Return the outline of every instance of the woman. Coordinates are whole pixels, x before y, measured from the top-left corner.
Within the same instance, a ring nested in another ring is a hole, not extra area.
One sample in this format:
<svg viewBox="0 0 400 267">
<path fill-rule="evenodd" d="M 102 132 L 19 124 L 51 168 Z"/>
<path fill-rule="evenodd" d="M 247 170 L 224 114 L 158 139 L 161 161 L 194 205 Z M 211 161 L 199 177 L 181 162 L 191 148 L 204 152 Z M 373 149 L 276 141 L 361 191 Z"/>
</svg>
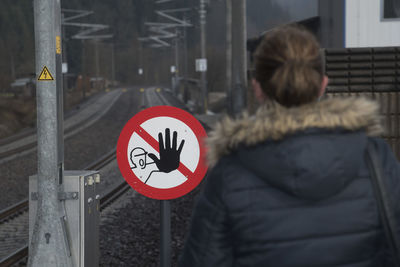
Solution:
<svg viewBox="0 0 400 267">
<path fill-rule="evenodd" d="M 268 32 L 255 54 L 255 78 L 252 83 L 257 96 L 263 103 L 255 116 L 234 120 L 227 119 L 217 126 L 209 141 L 210 165 L 215 165 L 208 177 L 207 183 L 194 212 L 190 234 L 180 260 L 180 266 L 186 267 L 207 266 L 355 266 L 386 266 L 388 252 L 384 248 L 385 237 L 381 225 L 368 169 L 364 159 L 367 143 L 373 142 L 382 161 L 385 177 L 393 196 L 400 196 L 400 166 L 386 143 L 378 137 L 382 132 L 376 103 L 363 98 L 329 99 L 319 101 L 329 81 L 323 73 L 319 46 L 312 34 L 302 28 L 287 26 Z"/>
</svg>

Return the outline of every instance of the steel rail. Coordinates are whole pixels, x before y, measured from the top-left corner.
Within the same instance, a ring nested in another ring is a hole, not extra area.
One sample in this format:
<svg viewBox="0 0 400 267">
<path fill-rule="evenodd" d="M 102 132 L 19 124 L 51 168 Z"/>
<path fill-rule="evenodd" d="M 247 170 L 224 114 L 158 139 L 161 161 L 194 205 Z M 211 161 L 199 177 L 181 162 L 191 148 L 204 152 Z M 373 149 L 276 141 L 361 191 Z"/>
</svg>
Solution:
<svg viewBox="0 0 400 267">
<path fill-rule="evenodd" d="M 100 200 L 100 211 L 104 210 L 104 208 L 108 206 L 130 189 L 130 186 L 124 181 L 117 185 L 112 188 L 103 195 Z M 26 199 L 8 208 L 4 209 L 0 214 L 0 223 L 3 223 L 11 218 L 16 216 L 27 210 L 29 206 L 29 201 Z M 19 262 L 28 256 L 28 245 L 19 249 L 13 253 L 6 257 L 0 260 L 0 267 L 10 266 L 11 265 Z M 101 169 L 112 161 L 116 158 L 116 151 L 112 150 L 101 158 L 90 164 L 83 169 Z M 167 101 L 157 92 L 156 94 L 163 104 Z"/>
<path fill-rule="evenodd" d="M 0 263 L 0 267 L 3 267 L 10 266 L 20 261 L 24 258 L 28 256 L 28 247 L 26 246 L 19 249 L 10 255 L 5 258 L 1 259 Z"/>
<path fill-rule="evenodd" d="M 29 204 L 28 198 L 12 206 L 1 211 L 0 216 L 0 223 L 4 223 L 11 219 L 28 210 Z M 122 182 L 104 194 L 100 201 L 101 206 L 101 210 L 119 197 L 124 193 L 130 188 L 126 182 Z M 9 266 L 16 263 L 20 261 L 24 258 L 28 256 L 28 245 L 19 249 L 13 253 L 6 257 L 0 260 L 0 267 Z M 98 160 L 90 164 L 83 169 L 101 169 L 107 165 L 116 158 L 116 151 L 112 150 L 104 156 Z"/>
<path fill-rule="evenodd" d="M 0 139 L 0 146 L 3 146 L 11 143 L 17 141 L 21 140 L 31 135 L 35 135 L 37 131 L 36 127 L 34 128 L 26 128 L 21 130 L 21 132 L 15 134 L 10 136 L 6 137 Z M 80 110 L 84 109 L 87 107 L 88 103 L 94 103 L 90 101 L 87 101 L 77 105 L 65 115 L 64 120 L 64 122 L 68 119 L 74 115 Z M 97 94 L 94 98 L 98 99 L 99 94 Z M 67 133 L 70 131 L 69 129 L 65 132 Z M 92 116 L 87 119 L 87 120 L 92 118 Z M 86 121 L 85 121 L 81 123 L 86 123 Z"/>
<path fill-rule="evenodd" d="M 4 152 L 0 152 L 0 159 L 6 158 L 15 154 L 17 154 L 34 148 L 38 145 L 36 141 L 24 145 Z M 64 131 L 65 135 L 78 129 L 83 125 L 84 125 L 95 118 L 98 114 L 96 113 L 90 116 L 86 119 L 80 123 L 69 128 Z M 15 141 L 21 140 L 29 135 L 35 133 L 33 132 L 28 132 L 28 133 L 19 137 L 14 140 L 10 136 L 10 140 Z"/>
<path fill-rule="evenodd" d="M 0 224 L 14 217 L 20 213 L 25 211 L 27 208 L 27 199 L 25 199 L 15 204 L 0 211 Z"/>
<path fill-rule="evenodd" d="M 36 129 L 26 128 L 27 129 L 22 129 L 21 132 L 15 134 L 4 138 L 0 139 L 0 146 L 6 145 L 13 142 L 21 140 L 26 137 L 27 137 L 36 133 Z"/>
<path fill-rule="evenodd" d="M 29 202 L 27 198 L 17 203 L 0 211 L 0 223 L 2 223 L 19 214 L 27 210 L 29 205 Z M 84 168 L 85 170 L 96 169 L 100 169 L 116 158 L 115 154 L 115 150 L 112 150 L 98 160 L 90 164 Z"/>
</svg>

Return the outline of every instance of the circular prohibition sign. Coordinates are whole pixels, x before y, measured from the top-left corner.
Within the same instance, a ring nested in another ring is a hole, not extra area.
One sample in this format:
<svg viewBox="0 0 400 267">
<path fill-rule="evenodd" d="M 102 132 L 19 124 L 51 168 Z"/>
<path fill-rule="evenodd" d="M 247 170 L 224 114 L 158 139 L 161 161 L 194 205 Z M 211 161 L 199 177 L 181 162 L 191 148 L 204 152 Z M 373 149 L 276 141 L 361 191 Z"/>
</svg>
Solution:
<svg viewBox="0 0 400 267">
<path fill-rule="evenodd" d="M 155 106 L 146 109 L 133 116 L 125 125 L 119 137 L 117 145 L 117 159 L 119 168 L 122 175 L 129 185 L 139 193 L 150 198 L 161 200 L 173 199 L 178 198 L 192 191 L 201 181 L 204 177 L 207 171 L 206 158 L 206 150 L 204 141 L 207 136 L 206 132 L 199 121 L 189 113 L 179 108 L 168 106 Z M 173 148 L 174 153 L 178 153 L 177 166 L 172 170 L 162 171 L 158 164 L 161 160 L 161 156 L 160 150 L 168 147 Z M 160 160 L 156 157 L 159 156 Z"/>
</svg>

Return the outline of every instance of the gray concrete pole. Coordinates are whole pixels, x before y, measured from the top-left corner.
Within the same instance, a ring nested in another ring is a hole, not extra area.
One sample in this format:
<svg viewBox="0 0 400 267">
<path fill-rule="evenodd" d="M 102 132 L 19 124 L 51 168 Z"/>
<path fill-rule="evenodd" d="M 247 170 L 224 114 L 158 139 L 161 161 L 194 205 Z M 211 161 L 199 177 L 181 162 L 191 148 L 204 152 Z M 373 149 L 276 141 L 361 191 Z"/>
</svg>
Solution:
<svg viewBox="0 0 400 267">
<path fill-rule="evenodd" d="M 183 27 L 183 30 L 184 52 L 183 58 L 184 57 L 183 65 L 184 65 L 182 69 L 183 69 L 183 71 L 182 75 L 184 78 L 184 82 L 183 99 L 184 103 L 187 103 L 188 99 L 188 91 L 187 93 L 188 87 L 187 83 L 188 75 L 188 65 L 187 44 L 187 27 Z M 186 18 L 184 15 L 184 19 L 186 23 Z"/>
<path fill-rule="evenodd" d="M 86 56 L 86 43 L 84 39 L 82 41 L 82 54 L 81 58 L 82 64 L 82 97 L 84 101 L 86 98 L 86 83 L 87 73 Z"/>
<path fill-rule="evenodd" d="M 233 107 L 233 113 L 236 114 L 240 113 L 246 106 L 247 84 L 247 61 L 246 40 L 247 36 L 246 21 L 246 0 L 232 0 L 232 73 Z"/>
<path fill-rule="evenodd" d="M 111 61 L 112 59 L 112 85 L 114 88 L 115 78 L 115 46 L 113 42 L 111 45 L 111 50 L 112 56 Z"/>
<path fill-rule="evenodd" d="M 176 50 L 176 45 L 174 45 L 173 50 L 174 48 L 174 53 L 168 53 L 169 57 L 168 61 L 171 62 L 170 65 L 175 67 L 176 69 L 176 56 L 175 58 Z M 176 74 L 176 70 L 175 68 L 175 72 L 170 71 L 171 79 L 171 92 L 174 93 L 175 87 Z M 175 43 L 175 40 L 174 41 Z"/>
<path fill-rule="evenodd" d="M 200 11 L 199 9 L 200 16 L 200 20 L 201 42 L 201 56 L 202 60 L 207 58 L 206 53 L 206 14 L 207 12 L 205 8 L 205 0 L 200 0 Z M 202 107 L 202 112 L 207 113 L 208 107 L 208 100 L 207 79 L 207 71 L 202 71 L 201 74 L 201 84 L 202 102 L 200 106 Z"/>
<path fill-rule="evenodd" d="M 58 198 L 59 185 L 58 158 L 57 115 L 57 100 L 56 81 L 57 77 L 56 64 L 55 12 L 58 8 L 59 0 L 34 0 L 35 37 L 36 53 L 36 74 L 39 76 L 45 66 L 55 79 L 48 81 L 37 81 L 37 125 L 38 147 L 38 194 L 36 219 L 33 231 L 31 242 L 29 245 L 29 253 L 28 266 L 34 267 L 51 266 L 72 266 L 71 259 L 68 254 L 68 249 L 65 238 L 64 240 L 62 219 L 60 213 L 62 206 Z"/>
<path fill-rule="evenodd" d="M 15 61 L 14 58 L 13 52 L 11 49 L 10 57 L 10 65 L 11 71 L 10 69 L 11 75 L 11 77 L 13 81 L 16 79 Z M 6 49 L 9 51 L 10 51 L 10 50 Z M 4 90 L 6 89 L 5 87 Z"/>
<path fill-rule="evenodd" d="M 226 102 L 226 106 L 228 113 L 229 114 L 233 115 L 233 103 L 232 98 L 233 100 L 232 91 L 232 0 L 226 0 L 226 96 L 227 94 Z"/>
<path fill-rule="evenodd" d="M 68 67 L 67 52 L 67 45 L 66 30 L 66 26 L 63 26 L 61 23 L 62 35 L 62 62 L 67 64 Z M 63 103 L 64 109 L 67 105 L 67 92 L 68 88 L 67 77 L 67 73 L 63 74 L 62 75 L 63 83 L 62 88 L 63 86 Z M 64 18 L 64 14 L 62 14 L 61 18 L 61 22 Z"/>
<path fill-rule="evenodd" d="M 138 47 L 137 45 L 138 50 L 139 60 L 139 65 L 138 65 L 143 71 L 143 72 L 140 76 L 139 74 L 139 82 L 142 87 L 144 84 L 145 78 L 147 75 L 147 73 L 144 73 L 144 71 L 145 71 L 143 62 L 144 54 L 146 51 L 146 49 L 143 49 L 142 42 L 139 42 Z"/>
<path fill-rule="evenodd" d="M 64 167 L 64 129 L 63 125 L 64 115 L 64 102 L 65 98 L 63 85 L 63 81 L 62 66 L 64 50 L 62 44 L 63 35 L 62 31 L 61 14 L 61 5 L 60 0 L 55 0 L 55 22 L 56 48 L 56 73 L 57 95 L 57 118 L 58 140 L 58 159 L 59 177 L 60 179 L 59 184 L 62 184 Z"/>
<path fill-rule="evenodd" d="M 95 85 L 96 84 L 95 88 L 98 89 L 99 89 L 99 80 L 98 80 L 100 76 L 100 70 L 99 53 L 99 40 L 96 39 L 95 42 L 95 61 L 96 81 Z"/>
<path fill-rule="evenodd" d="M 176 30 L 175 47 L 175 69 L 176 67 L 175 74 L 175 79 L 174 88 L 172 88 L 173 92 L 174 95 L 176 96 L 178 92 L 179 84 L 179 74 L 180 70 L 179 57 L 179 32 L 177 28 Z"/>
</svg>

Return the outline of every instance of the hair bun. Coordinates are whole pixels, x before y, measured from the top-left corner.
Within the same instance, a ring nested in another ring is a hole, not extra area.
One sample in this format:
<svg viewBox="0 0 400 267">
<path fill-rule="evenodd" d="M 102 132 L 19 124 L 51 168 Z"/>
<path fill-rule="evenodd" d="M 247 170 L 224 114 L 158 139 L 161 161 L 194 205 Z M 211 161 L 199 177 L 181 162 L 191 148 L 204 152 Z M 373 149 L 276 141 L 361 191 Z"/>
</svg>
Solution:
<svg viewBox="0 0 400 267">
<path fill-rule="evenodd" d="M 268 32 L 257 49 L 255 55 L 255 78 L 260 84 L 263 91 L 268 98 L 276 101 L 282 105 L 288 107 L 297 106 L 315 101 L 318 97 L 320 93 L 321 83 L 323 78 L 322 59 L 319 50 L 319 44 L 313 35 L 303 27 L 291 26 L 282 26 Z"/>
<path fill-rule="evenodd" d="M 301 59 L 287 59 L 284 63 L 283 65 L 287 66 L 300 67 L 304 67 L 308 65 L 306 61 Z"/>
</svg>

